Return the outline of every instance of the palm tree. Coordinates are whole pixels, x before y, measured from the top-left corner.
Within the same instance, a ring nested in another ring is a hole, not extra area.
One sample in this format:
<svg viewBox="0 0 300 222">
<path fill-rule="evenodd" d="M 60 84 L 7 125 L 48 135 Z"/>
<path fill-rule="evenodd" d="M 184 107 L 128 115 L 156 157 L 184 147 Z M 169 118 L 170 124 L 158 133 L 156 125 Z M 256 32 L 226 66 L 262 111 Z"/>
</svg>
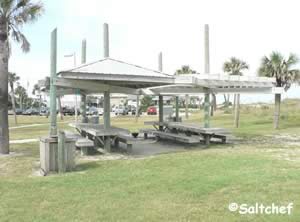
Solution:
<svg viewBox="0 0 300 222">
<path fill-rule="evenodd" d="M 28 98 L 27 93 L 26 89 L 22 86 L 20 85 L 16 88 L 15 93 L 18 96 L 19 100 L 19 107 L 22 111 L 23 109 L 23 105 L 24 101 L 26 98 L 27 96 Z"/>
<path fill-rule="evenodd" d="M 181 69 L 176 70 L 175 75 L 188 74 L 195 74 L 196 72 L 196 71 L 191 69 L 189 65 L 183 65 L 181 68 Z M 188 118 L 188 108 L 189 100 L 189 96 L 187 93 L 185 96 L 185 114 L 187 120 Z"/>
<path fill-rule="evenodd" d="M 35 95 L 37 95 L 39 98 L 39 114 L 41 111 L 41 104 L 42 100 L 41 91 L 41 87 L 37 84 L 35 84 L 33 88 L 32 94 Z"/>
<path fill-rule="evenodd" d="M 17 126 L 16 106 L 15 101 L 15 96 L 14 87 L 15 83 L 19 81 L 20 77 L 15 74 L 17 73 L 9 73 L 8 75 L 8 79 L 9 85 L 11 89 L 11 99 L 13 108 L 15 123 Z"/>
<path fill-rule="evenodd" d="M 293 83 L 299 80 L 299 76 L 300 70 L 293 68 L 299 61 L 298 57 L 294 54 L 290 54 L 286 60 L 283 55 L 277 52 L 272 52 L 269 57 L 265 56 L 262 58 L 260 67 L 258 71 L 260 76 L 271 77 L 276 78 L 276 87 L 283 87 L 287 91 Z M 280 108 L 281 98 L 281 94 L 275 94 L 275 103 L 274 124 L 274 128 L 278 130 L 279 124 Z"/>
<path fill-rule="evenodd" d="M 41 14 L 43 10 L 43 6 L 42 3 L 36 3 L 31 0 L 1 0 L 0 3 L 0 87 L 1 91 L 0 102 L 0 128 L 1 126 L 0 135 L 0 154 L 9 154 L 9 141 L 8 118 L 8 76 L 9 50 L 10 52 L 9 45 L 10 38 L 19 43 L 21 43 L 21 47 L 24 52 L 28 52 L 30 49 L 30 44 L 23 33 L 20 30 L 25 24 L 34 22 Z"/>
<path fill-rule="evenodd" d="M 240 76 L 243 75 L 242 71 L 246 69 L 249 69 L 249 65 L 245 62 L 237 58 L 233 57 L 232 57 L 228 60 L 230 61 L 226 61 L 223 66 L 223 71 L 229 74 L 230 75 L 236 75 Z M 235 94 L 235 123 L 234 123 L 237 128 L 239 127 L 239 112 L 240 96 L 239 94 Z"/>
</svg>

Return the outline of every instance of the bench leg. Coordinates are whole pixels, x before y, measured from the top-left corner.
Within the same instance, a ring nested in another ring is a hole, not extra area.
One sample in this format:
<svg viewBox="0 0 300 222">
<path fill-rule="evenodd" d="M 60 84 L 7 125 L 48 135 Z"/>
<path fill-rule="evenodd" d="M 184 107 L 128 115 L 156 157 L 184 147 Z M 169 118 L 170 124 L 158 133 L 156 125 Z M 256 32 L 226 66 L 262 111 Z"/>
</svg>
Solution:
<svg viewBox="0 0 300 222">
<path fill-rule="evenodd" d="M 81 147 L 81 155 L 85 156 L 89 154 L 88 148 L 89 149 L 88 147 Z"/>
<path fill-rule="evenodd" d="M 127 153 L 130 154 L 132 153 L 132 144 L 127 144 Z"/>
<path fill-rule="evenodd" d="M 226 137 L 223 137 L 222 139 L 222 143 L 225 144 L 226 142 Z"/>
<path fill-rule="evenodd" d="M 148 134 L 146 133 L 144 133 L 144 139 L 148 139 Z"/>
<path fill-rule="evenodd" d="M 109 152 L 110 154 L 111 150 L 111 140 L 109 136 L 104 136 L 104 147 L 105 151 Z"/>
<path fill-rule="evenodd" d="M 117 137 L 114 142 L 114 144 L 115 148 L 119 148 L 119 139 Z"/>
<path fill-rule="evenodd" d="M 210 145 L 210 141 L 211 137 L 209 135 L 205 135 L 204 140 L 205 138 L 205 145 L 209 146 Z"/>
</svg>

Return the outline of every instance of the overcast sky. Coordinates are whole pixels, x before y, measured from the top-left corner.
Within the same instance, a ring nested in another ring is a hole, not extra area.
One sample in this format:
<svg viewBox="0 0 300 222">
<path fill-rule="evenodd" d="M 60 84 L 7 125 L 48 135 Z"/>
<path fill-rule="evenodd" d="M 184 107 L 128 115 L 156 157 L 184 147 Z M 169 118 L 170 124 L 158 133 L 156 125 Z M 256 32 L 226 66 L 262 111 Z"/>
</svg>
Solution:
<svg viewBox="0 0 300 222">
<path fill-rule="evenodd" d="M 300 55 L 299 0 L 262 0 L 258 1 L 250 0 L 228 0 L 224 1 L 210 0 L 187 0 L 183 1 L 175 0 L 86 0 L 44 0 L 45 8 L 45 13 L 38 22 L 24 27 L 24 32 L 32 45 L 30 54 L 23 54 L 18 45 L 13 44 L 13 52 L 10 63 L 10 72 L 16 72 L 20 77 L 24 86 L 28 80 L 31 88 L 37 80 L 49 75 L 50 32 L 56 27 L 58 28 L 58 70 L 72 67 L 73 63 L 72 58 L 64 58 L 64 55 L 76 52 L 78 65 L 80 58 L 80 50 L 82 38 L 87 38 L 87 61 L 91 62 L 103 58 L 102 35 L 102 26 L 105 22 L 109 24 L 110 34 L 110 57 L 157 70 L 158 53 L 162 50 L 164 71 L 171 74 L 182 65 L 189 65 L 198 72 L 203 73 L 204 67 L 204 25 L 209 23 L 210 31 L 210 57 L 212 73 L 222 73 L 222 65 L 229 57 L 234 56 L 242 59 L 250 65 L 250 69 L 244 75 L 256 75 L 261 57 L 269 54 L 273 51 L 278 51 L 287 56 L 291 52 Z M 297 91 L 291 90 L 288 96 L 297 96 Z"/>
</svg>

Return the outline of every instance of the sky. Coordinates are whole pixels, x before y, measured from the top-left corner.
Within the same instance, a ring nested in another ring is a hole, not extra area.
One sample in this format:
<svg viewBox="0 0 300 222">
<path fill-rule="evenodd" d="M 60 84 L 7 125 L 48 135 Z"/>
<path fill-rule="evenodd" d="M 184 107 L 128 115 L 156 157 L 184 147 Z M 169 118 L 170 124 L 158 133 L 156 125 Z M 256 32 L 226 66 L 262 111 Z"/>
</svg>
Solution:
<svg viewBox="0 0 300 222">
<path fill-rule="evenodd" d="M 278 51 L 287 56 L 291 53 L 295 53 L 300 56 L 299 1 L 295 0 L 228 0 L 224 1 L 220 0 L 163 0 L 125 0 L 44 0 L 45 14 L 35 23 L 24 26 L 23 31 L 31 43 L 31 51 L 27 54 L 22 53 L 20 46 L 14 43 L 12 45 L 12 56 L 10 62 L 10 72 L 16 72 L 21 78 L 21 83 L 26 87 L 29 81 L 29 92 L 37 81 L 49 75 L 50 65 L 50 32 L 57 27 L 58 31 L 58 71 L 72 67 L 74 63 L 71 57 L 67 58 L 63 55 L 75 53 L 77 66 L 80 62 L 81 39 L 87 39 L 87 62 L 92 62 L 103 58 L 103 23 L 109 23 L 110 39 L 110 57 L 154 69 L 158 68 L 158 53 L 163 52 L 163 71 L 172 74 L 183 65 L 189 65 L 200 74 L 204 72 L 204 25 L 209 23 L 210 33 L 210 67 L 211 73 L 223 73 L 222 68 L 224 61 L 233 56 L 240 58 L 250 64 L 250 69 L 244 75 L 256 76 L 261 58 L 265 55 L 269 55 L 273 51 Z M 273 95 L 251 95 L 243 97 L 244 101 L 252 102 L 273 100 Z M 300 90 L 294 87 L 283 97 L 300 97 Z"/>
</svg>

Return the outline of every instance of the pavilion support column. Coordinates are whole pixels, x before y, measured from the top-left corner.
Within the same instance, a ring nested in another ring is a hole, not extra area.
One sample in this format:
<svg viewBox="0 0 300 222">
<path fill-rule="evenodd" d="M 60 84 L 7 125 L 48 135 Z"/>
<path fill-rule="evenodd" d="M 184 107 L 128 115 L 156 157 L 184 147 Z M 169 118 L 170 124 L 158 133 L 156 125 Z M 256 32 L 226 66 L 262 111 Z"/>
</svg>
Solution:
<svg viewBox="0 0 300 222">
<path fill-rule="evenodd" d="M 210 72 L 210 50 L 209 33 L 209 25 L 207 24 L 205 24 L 204 39 L 204 47 L 205 51 L 204 55 L 205 63 L 205 74 L 209 74 Z M 216 95 L 214 94 L 212 94 L 212 98 L 210 114 L 212 117 L 214 114 L 215 109 L 216 111 Z"/>
<path fill-rule="evenodd" d="M 88 121 L 86 113 L 86 101 L 87 97 L 85 93 L 81 92 L 81 109 L 82 123 L 87 123 Z M 81 63 L 84 64 L 86 63 L 86 47 L 87 43 L 85 39 L 83 40 L 82 41 L 81 59 Z"/>
<path fill-rule="evenodd" d="M 274 119 L 274 129 L 278 129 L 279 127 L 280 111 L 280 110 L 281 94 L 275 94 L 275 104 Z"/>
<path fill-rule="evenodd" d="M 209 128 L 210 126 L 210 95 L 209 93 L 205 93 L 204 104 L 204 126 L 205 128 Z"/>
<path fill-rule="evenodd" d="M 177 95 L 175 98 L 175 110 L 176 122 L 179 122 L 179 98 Z"/>
<path fill-rule="evenodd" d="M 86 108 L 87 102 L 86 104 L 87 98 L 87 96 L 85 94 L 81 93 L 81 111 L 82 119 L 82 123 L 88 123 L 88 121 L 86 113 Z"/>
<path fill-rule="evenodd" d="M 104 129 L 105 131 L 109 130 L 111 126 L 110 123 L 110 93 L 109 91 L 105 91 L 104 94 L 104 114 L 103 112 Z M 104 148 L 107 152 L 111 152 L 111 141 L 110 136 L 105 136 L 104 139 Z"/>
<path fill-rule="evenodd" d="M 51 59 L 50 64 L 51 62 L 50 71 L 50 118 L 50 136 L 55 137 L 57 136 L 57 122 L 56 105 L 57 107 L 56 100 L 56 87 L 54 84 L 54 82 L 57 76 L 56 72 L 57 64 L 57 29 L 54 29 L 52 33 L 51 34 Z"/>
<path fill-rule="evenodd" d="M 234 121 L 234 126 L 237 128 L 239 128 L 240 110 L 240 94 L 235 94 L 236 99 L 236 103 L 234 109 L 235 109 L 234 116 L 235 114 Z"/>
<path fill-rule="evenodd" d="M 160 123 L 162 123 L 164 119 L 163 118 L 163 96 L 159 95 L 159 122 Z M 161 131 L 163 130 L 163 126 L 162 126 L 159 124 L 160 125 L 159 128 L 160 132 Z"/>
<path fill-rule="evenodd" d="M 136 116 L 135 121 L 138 122 L 139 114 L 140 99 L 140 97 L 141 96 L 137 95 L 136 102 L 136 111 L 135 118 Z"/>
<path fill-rule="evenodd" d="M 189 100 L 189 96 L 187 93 L 185 96 L 185 116 L 187 120 L 189 118 L 188 113 Z"/>
</svg>

